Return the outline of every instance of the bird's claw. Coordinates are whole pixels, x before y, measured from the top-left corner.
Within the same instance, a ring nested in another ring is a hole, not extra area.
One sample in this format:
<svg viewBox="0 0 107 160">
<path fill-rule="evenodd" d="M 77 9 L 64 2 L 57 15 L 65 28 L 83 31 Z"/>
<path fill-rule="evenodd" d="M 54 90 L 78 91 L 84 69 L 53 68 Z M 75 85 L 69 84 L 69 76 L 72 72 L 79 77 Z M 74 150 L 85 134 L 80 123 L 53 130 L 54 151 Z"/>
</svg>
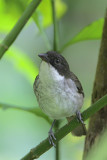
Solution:
<svg viewBox="0 0 107 160">
<path fill-rule="evenodd" d="M 52 130 L 51 129 L 48 133 L 49 143 L 53 145 L 55 147 L 56 147 L 55 142 L 54 144 L 53 140 L 57 140 L 56 139 Z"/>
<path fill-rule="evenodd" d="M 80 123 L 84 124 L 83 118 L 82 117 L 80 111 L 77 111 L 76 114 L 78 122 L 82 122 Z"/>
</svg>

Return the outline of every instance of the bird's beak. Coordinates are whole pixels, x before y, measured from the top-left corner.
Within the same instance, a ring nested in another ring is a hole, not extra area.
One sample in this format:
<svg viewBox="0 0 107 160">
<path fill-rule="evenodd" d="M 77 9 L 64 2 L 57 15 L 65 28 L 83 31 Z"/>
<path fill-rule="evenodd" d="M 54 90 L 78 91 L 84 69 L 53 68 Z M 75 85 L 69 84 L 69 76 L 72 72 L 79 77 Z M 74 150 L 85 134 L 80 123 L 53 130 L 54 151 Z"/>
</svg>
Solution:
<svg viewBox="0 0 107 160">
<path fill-rule="evenodd" d="M 46 53 L 44 54 L 40 54 L 38 55 L 43 61 L 48 62 L 49 62 L 49 59 L 47 54 Z"/>
</svg>

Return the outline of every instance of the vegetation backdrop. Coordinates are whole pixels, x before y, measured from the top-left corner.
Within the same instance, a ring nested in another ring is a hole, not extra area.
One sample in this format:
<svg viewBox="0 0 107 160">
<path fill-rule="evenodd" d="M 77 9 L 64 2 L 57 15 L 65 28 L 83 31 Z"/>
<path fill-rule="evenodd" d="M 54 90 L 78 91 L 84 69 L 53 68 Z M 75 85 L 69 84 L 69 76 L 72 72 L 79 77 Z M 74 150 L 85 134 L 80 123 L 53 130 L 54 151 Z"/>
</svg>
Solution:
<svg viewBox="0 0 107 160">
<path fill-rule="evenodd" d="M 0 62 L 0 133 L 0 159 L 5 160 L 18 160 L 22 158 L 29 150 L 39 144 L 43 140 L 47 137 L 47 134 L 50 127 L 49 120 L 40 112 L 33 90 L 33 83 L 34 79 L 38 73 L 39 63 L 40 65 L 40 60 L 37 55 L 40 53 L 44 53 L 48 50 L 53 50 L 53 25 L 51 0 L 46 0 L 41 2 L 39 6 L 36 10 L 33 15 L 30 19 L 27 24 L 22 30 L 13 44 L 9 49 L 3 56 Z M 61 53 L 67 60 L 69 64 L 71 69 L 78 77 L 82 83 L 85 94 L 85 98 L 84 105 L 82 110 L 85 110 L 91 103 L 91 97 L 97 62 L 104 19 L 103 19 L 107 5 L 107 1 L 93 0 L 88 1 L 84 0 L 73 1 L 65 0 L 56 0 L 56 13 L 58 24 L 58 37 L 59 35 L 58 49 Z M 2 42 L 6 36 L 14 26 L 26 8 L 29 4 L 30 0 L 24 1 L 26 0 L 0 0 L 0 41 Z M 80 160 L 82 159 L 83 150 L 84 142 L 84 137 L 78 138 L 75 137 L 70 134 L 68 134 L 65 138 L 60 141 L 60 159 L 63 160 L 67 159 Z M 53 147 L 51 150 L 42 155 L 39 159 L 42 160 L 54 160 L 55 152 Z M 35 111 L 36 115 L 31 113 L 31 111 L 25 111 L 36 107 Z M 61 126 L 65 124 L 66 120 L 61 123 Z"/>
</svg>

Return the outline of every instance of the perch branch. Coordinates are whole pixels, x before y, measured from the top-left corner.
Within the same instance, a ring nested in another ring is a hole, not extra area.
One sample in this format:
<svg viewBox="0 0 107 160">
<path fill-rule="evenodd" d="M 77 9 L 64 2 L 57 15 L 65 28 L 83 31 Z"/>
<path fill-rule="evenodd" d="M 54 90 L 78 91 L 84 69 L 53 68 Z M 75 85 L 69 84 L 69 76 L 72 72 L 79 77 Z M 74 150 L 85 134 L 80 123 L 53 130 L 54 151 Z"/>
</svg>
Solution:
<svg viewBox="0 0 107 160">
<path fill-rule="evenodd" d="M 22 160 L 31 160 L 39 158 L 42 154 L 49 150 L 49 149 L 53 146 L 49 144 L 48 138 L 46 139 L 39 144 L 39 145 L 32 149 L 31 150 L 27 155 L 24 155 L 26 156 L 21 159 Z M 86 110 L 82 113 L 82 116 L 84 121 L 86 120 L 93 115 L 102 108 L 106 105 L 107 105 L 107 94 L 104 96 L 96 102 L 93 104 Z M 72 121 L 64 126 L 55 133 L 55 136 L 57 140 L 57 142 L 59 141 L 74 129 L 79 125 L 79 123 L 76 117 L 72 120 Z"/>
</svg>

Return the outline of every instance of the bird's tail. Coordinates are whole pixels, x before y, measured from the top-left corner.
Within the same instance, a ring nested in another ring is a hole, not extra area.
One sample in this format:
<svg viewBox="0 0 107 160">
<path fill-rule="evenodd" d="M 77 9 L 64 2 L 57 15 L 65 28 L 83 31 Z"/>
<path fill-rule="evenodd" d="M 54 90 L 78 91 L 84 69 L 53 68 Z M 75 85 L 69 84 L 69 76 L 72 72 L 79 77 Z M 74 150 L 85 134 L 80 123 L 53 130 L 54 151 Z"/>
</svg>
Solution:
<svg viewBox="0 0 107 160">
<path fill-rule="evenodd" d="M 73 135 L 78 136 L 86 135 L 87 131 L 85 125 L 86 124 L 80 123 L 80 125 L 71 132 Z M 70 117 L 66 117 L 68 122 L 71 122 L 74 117 L 74 116 Z"/>
</svg>

